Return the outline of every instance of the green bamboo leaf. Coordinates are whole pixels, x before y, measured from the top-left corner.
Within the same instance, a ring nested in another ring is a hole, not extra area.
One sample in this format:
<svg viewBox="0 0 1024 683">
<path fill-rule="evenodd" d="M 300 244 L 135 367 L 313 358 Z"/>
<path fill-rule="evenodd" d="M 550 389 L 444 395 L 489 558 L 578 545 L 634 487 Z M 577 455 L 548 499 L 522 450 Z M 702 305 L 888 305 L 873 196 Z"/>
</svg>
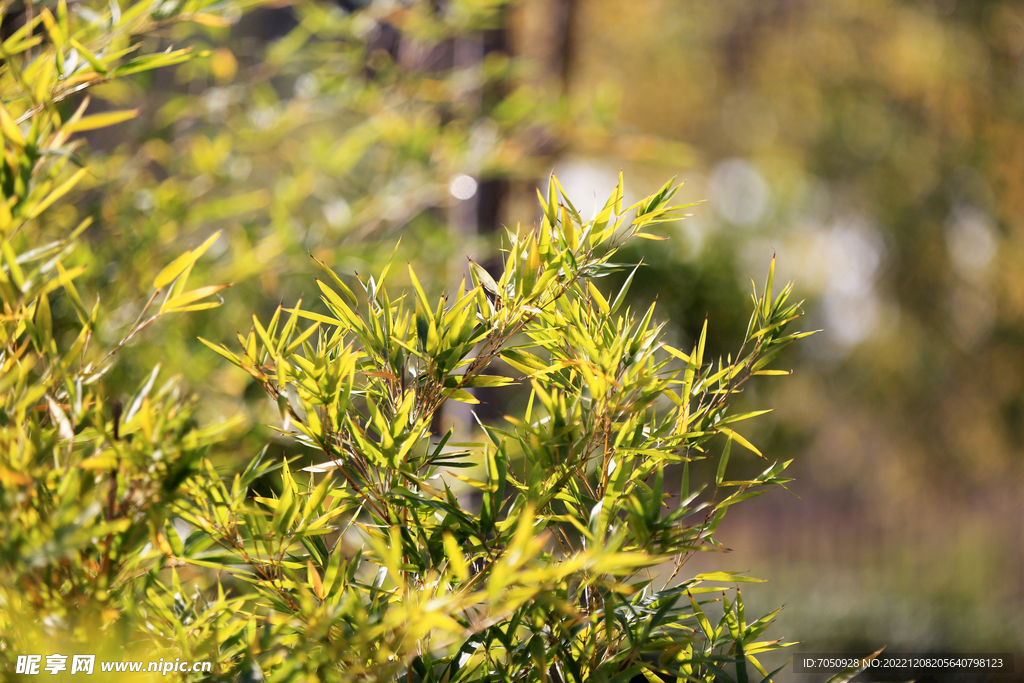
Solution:
<svg viewBox="0 0 1024 683">
<path fill-rule="evenodd" d="M 240 367 L 242 363 L 241 359 L 222 345 L 216 345 L 201 337 L 197 337 L 199 341 L 209 348 L 234 364 Z"/>
<path fill-rule="evenodd" d="M 134 397 L 124 418 L 124 423 L 129 423 L 142 406 L 143 402 L 149 395 L 161 368 L 161 363 L 157 363 L 154 367 L 146 381 Z"/>
<path fill-rule="evenodd" d="M 424 313 L 429 314 L 433 308 L 428 300 L 424 291 L 410 263 L 408 266 L 408 272 L 416 293 L 419 304 L 422 306 Z"/>
<path fill-rule="evenodd" d="M 602 313 L 606 314 L 606 315 L 610 313 L 610 308 L 608 302 L 591 280 L 587 280 L 588 289 L 594 301 L 595 301 Z"/>
<path fill-rule="evenodd" d="M 297 506 L 294 496 L 294 480 L 288 475 L 286 467 L 281 496 L 277 499 L 273 523 L 275 530 L 280 533 L 283 533 L 290 529 L 292 522 L 297 511 Z"/>
<path fill-rule="evenodd" d="M 749 450 L 763 458 L 765 457 L 762 453 L 745 438 L 741 435 L 729 428 L 720 426 L 716 426 L 715 430 L 730 437 L 730 440 L 735 440 Z"/>
<path fill-rule="evenodd" d="M 7 141 L 11 142 L 19 147 L 24 147 L 26 142 L 20 130 L 12 117 L 4 105 L 0 102 L 0 129 Z"/>
<path fill-rule="evenodd" d="M 720 487 L 722 486 L 723 481 L 730 455 L 733 439 L 729 438 L 721 456 L 720 459 L 716 475 L 716 485 Z"/>
<path fill-rule="evenodd" d="M 697 346 L 696 352 L 694 355 L 694 364 L 699 371 L 703 364 L 703 358 L 706 341 L 708 325 L 708 320 L 705 319 Z"/>
<path fill-rule="evenodd" d="M 727 417 L 721 420 L 718 424 L 721 425 L 742 421 L 773 412 L 773 409 L 767 409 L 763 410 L 758 410 L 732 416 Z"/>
<path fill-rule="evenodd" d="M 139 57 L 116 68 L 112 72 L 115 77 L 119 77 L 151 70 L 181 63 L 191 58 L 191 48 L 183 49 Z"/>
<path fill-rule="evenodd" d="M 36 313 L 34 322 L 37 335 L 39 339 L 39 352 L 44 353 L 49 352 L 49 342 L 53 338 L 52 319 L 49 303 L 49 297 L 44 293 L 39 298 L 36 307 Z"/>
<path fill-rule="evenodd" d="M 475 285 L 481 286 L 492 295 L 500 297 L 501 293 L 499 286 L 485 269 L 470 258 L 469 263 L 472 277 Z"/>
<path fill-rule="evenodd" d="M 231 286 L 231 284 L 224 285 L 214 285 L 198 288 L 167 300 L 160 308 L 161 313 L 187 310 L 186 307 L 202 299 L 213 295 Z M 220 304 L 214 304 L 210 307 L 219 305 Z"/>
<path fill-rule="evenodd" d="M 33 218 L 37 217 L 56 201 L 68 192 L 88 173 L 88 169 L 82 168 L 74 174 L 66 181 L 52 191 L 41 201 L 29 210 L 28 217 Z"/>
<path fill-rule="evenodd" d="M 341 293 L 341 294 L 353 308 L 358 307 L 358 301 L 352 291 L 330 267 L 323 261 L 311 255 L 311 258 L 321 267 Z"/>
<path fill-rule="evenodd" d="M 446 378 L 446 387 L 448 383 L 448 380 L 452 380 L 462 387 L 471 388 L 488 388 L 508 386 L 517 382 L 512 378 L 503 376 L 487 375 L 475 375 L 468 377 L 456 375 Z"/>
<path fill-rule="evenodd" d="M 74 38 L 70 38 L 69 44 L 78 51 L 81 56 L 86 59 L 96 72 L 104 76 L 108 74 L 108 69 L 99 59 L 99 58 Z"/>
<path fill-rule="evenodd" d="M 763 318 L 767 321 L 770 316 L 773 297 L 773 293 L 775 270 L 775 255 L 773 254 L 763 296 L 763 304 L 761 312 Z"/>
<path fill-rule="evenodd" d="M 136 117 L 139 112 L 138 108 L 133 110 L 126 110 L 107 112 L 84 117 L 76 121 L 67 124 L 60 129 L 66 133 L 74 133 L 98 129 L 118 124 Z"/>
<path fill-rule="evenodd" d="M 331 485 L 331 478 L 328 474 L 309 496 L 304 506 L 302 514 L 303 518 L 310 519 L 315 513 L 330 491 Z"/>
<path fill-rule="evenodd" d="M 155 289 L 160 290 L 173 281 L 202 256 L 219 237 L 221 233 L 218 231 L 206 240 L 198 247 L 194 250 L 191 249 L 177 258 L 160 272 L 156 277 L 153 284 Z"/>
<path fill-rule="evenodd" d="M 714 572 L 704 573 L 695 576 L 693 580 L 700 582 L 715 582 L 738 583 L 742 582 L 753 583 L 757 583 L 766 582 L 766 580 L 741 575 L 739 572 L 718 571 Z"/>
</svg>

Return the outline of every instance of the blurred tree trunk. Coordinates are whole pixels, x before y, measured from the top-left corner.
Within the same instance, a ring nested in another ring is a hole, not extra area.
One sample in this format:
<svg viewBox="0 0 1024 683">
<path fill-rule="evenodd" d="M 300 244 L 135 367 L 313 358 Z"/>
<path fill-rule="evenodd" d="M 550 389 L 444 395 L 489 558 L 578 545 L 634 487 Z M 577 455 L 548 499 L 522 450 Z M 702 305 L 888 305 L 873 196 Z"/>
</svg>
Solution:
<svg viewBox="0 0 1024 683">
<path fill-rule="evenodd" d="M 577 0 L 525 0 L 514 8 L 508 21 L 511 48 L 516 56 L 527 60 L 535 66 L 528 84 L 552 96 L 567 97 L 571 86 L 571 73 L 575 43 L 574 28 L 577 12 Z M 516 220 L 531 221 L 539 220 L 535 189 L 546 185 L 546 178 L 511 180 L 505 192 L 499 212 L 500 219 L 514 225 Z M 565 150 L 565 141 L 546 136 L 537 143 L 536 154 L 550 158 L 552 164 Z"/>
<path fill-rule="evenodd" d="M 568 92 L 572 45 L 572 27 L 576 0 L 527 0 L 505 9 L 499 28 L 455 39 L 453 49 L 453 67 L 458 68 L 477 68 L 490 53 L 504 53 L 515 58 L 528 60 L 533 68 L 527 84 L 551 96 L 564 96 Z M 479 237 L 488 237 L 490 243 L 500 239 L 498 232 L 505 226 L 513 227 L 521 220 L 527 228 L 540 217 L 534 188 L 545 186 L 546 178 L 525 179 L 476 176 L 476 194 L 465 200 L 452 199 L 449 222 L 453 238 L 465 242 L 467 255 L 479 261 L 495 276 L 500 275 L 501 261 L 499 256 L 481 258 L 475 253 Z M 482 401 L 475 411 L 482 420 L 494 421 L 506 412 L 505 407 L 489 400 L 488 390 L 471 390 Z M 450 401 L 443 420 L 450 426 L 454 421 L 469 429 L 472 425 L 471 406 Z M 485 112 L 485 100 L 498 99 L 507 94 L 478 88 L 467 95 L 470 104 L 481 117 Z M 547 134 L 536 145 L 535 154 L 554 160 L 562 151 L 563 143 Z M 455 264 L 453 272 L 462 272 L 464 264 Z"/>
<path fill-rule="evenodd" d="M 564 96 L 568 93 L 573 42 L 573 22 L 576 0 L 527 0 L 507 9 L 500 28 L 456 40 L 454 65 L 467 67 L 480 64 L 489 53 L 502 52 L 531 63 L 534 68 L 525 85 L 533 86 L 549 95 Z M 534 189 L 545 182 L 547 178 L 519 179 L 476 177 L 477 191 L 472 198 L 459 203 L 453 212 L 452 223 L 460 237 L 471 238 L 497 231 L 502 224 L 513 225 L 517 221 L 538 217 Z M 564 150 L 562 141 L 546 136 L 537 142 L 535 153 L 553 160 Z M 481 89 L 474 93 L 478 110 L 483 114 L 483 98 L 490 96 L 500 96 L 506 93 L 486 93 Z"/>
</svg>

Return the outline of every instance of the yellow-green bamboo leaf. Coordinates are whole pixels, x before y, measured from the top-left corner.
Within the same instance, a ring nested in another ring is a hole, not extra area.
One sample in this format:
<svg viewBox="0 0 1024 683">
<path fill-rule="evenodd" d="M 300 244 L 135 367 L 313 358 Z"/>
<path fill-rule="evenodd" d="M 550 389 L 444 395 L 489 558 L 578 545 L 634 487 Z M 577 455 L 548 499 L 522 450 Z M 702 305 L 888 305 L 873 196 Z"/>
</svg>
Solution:
<svg viewBox="0 0 1024 683">
<path fill-rule="evenodd" d="M 69 43 L 94 69 L 98 73 L 102 75 L 107 75 L 108 71 L 105 65 L 99 59 L 99 58 L 78 41 L 71 37 Z"/>
<path fill-rule="evenodd" d="M 72 123 L 66 125 L 61 129 L 66 133 L 71 133 L 92 130 L 106 127 L 126 121 L 136 117 L 139 111 L 137 108 L 132 110 L 122 110 L 102 113 L 84 117 Z"/>
<path fill-rule="evenodd" d="M 75 186 L 88 171 L 88 169 L 84 168 L 78 171 L 69 179 L 49 193 L 43 200 L 33 207 L 29 214 L 29 218 L 34 218 L 40 215 L 46 209 Z"/>
<path fill-rule="evenodd" d="M 174 280 L 180 275 L 192 264 L 199 259 L 219 237 L 221 233 L 218 231 L 211 236 L 198 247 L 193 250 L 191 249 L 177 258 L 160 272 L 155 279 L 153 285 L 155 289 L 159 290 Z"/>
<path fill-rule="evenodd" d="M 179 296 L 168 300 L 161 307 L 161 312 L 164 312 L 190 305 L 192 303 L 213 295 L 231 286 L 231 284 L 225 285 L 213 285 L 199 288 L 185 293 Z"/>
<path fill-rule="evenodd" d="M 734 440 L 759 456 L 763 458 L 766 457 L 744 437 L 730 428 L 718 426 L 715 430 L 730 437 Z"/>
</svg>

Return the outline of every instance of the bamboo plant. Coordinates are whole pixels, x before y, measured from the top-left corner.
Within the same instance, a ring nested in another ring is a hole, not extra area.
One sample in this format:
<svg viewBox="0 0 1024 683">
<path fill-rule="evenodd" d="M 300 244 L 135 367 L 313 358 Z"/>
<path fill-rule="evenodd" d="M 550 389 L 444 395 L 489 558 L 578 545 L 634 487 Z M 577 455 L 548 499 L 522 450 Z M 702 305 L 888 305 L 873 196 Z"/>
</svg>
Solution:
<svg viewBox="0 0 1024 683">
<path fill-rule="evenodd" d="M 495 278 L 473 261 L 459 289 L 432 299 L 409 265 L 407 291 L 389 290 L 392 262 L 377 276 L 348 281 L 320 262 L 323 314 L 295 304 L 238 336 L 239 350 L 204 342 L 253 378 L 279 406 L 281 435 L 306 447 L 321 461 L 293 472 L 287 462 L 255 458 L 244 472 L 225 479 L 197 478 L 176 513 L 194 529 L 177 556 L 183 562 L 222 569 L 246 584 L 247 665 L 269 674 L 303 671 L 311 680 L 510 681 L 716 680 L 748 681 L 750 675 L 770 677 L 757 656 L 785 644 L 758 639 L 778 612 L 748 622 L 737 583 L 754 579 L 727 572 L 683 576 L 685 561 L 698 551 L 721 547 L 714 537 L 728 509 L 789 481 L 781 476 L 789 462 L 767 462 L 760 475 L 737 481 L 728 475 L 734 445 L 764 457 L 738 430 L 739 423 L 768 411 L 734 412 L 733 401 L 754 376 L 789 374 L 769 367 L 782 349 L 805 334 L 786 330 L 801 312 L 790 300 L 791 285 L 773 293 L 774 260 L 764 290 L 755 293 L 748 331 L 734 357 L 705 359 L 706 326 L 690 350 L 665 344 L 654 306 L 634 311 L 626 305 L 631 273 L 617 292 L 601 291 L 600 278 L 621 267 L 610 260 L 627 239 L 658 239 L 651 227 L 681 218 L 673 184 L 624 209 L 622 181 L 594 219 L 583 220 L 554 176 L 541 203 L 540 226 L 508 232 L 502 274 Z M 438 413 L 449 400 L 476 404 L 475 388 L 528 387 L 526 407 L 500 424 L 478 424 L 481 441 L 453 443 L 453 430 L 436 431 Z M 690 486 L 690 469 L 709 459 L 715 465 L 712 485 Z M 280 470 L 280 493 L 272 496 L 258 482 L 272 470 Z"/>
</svg>

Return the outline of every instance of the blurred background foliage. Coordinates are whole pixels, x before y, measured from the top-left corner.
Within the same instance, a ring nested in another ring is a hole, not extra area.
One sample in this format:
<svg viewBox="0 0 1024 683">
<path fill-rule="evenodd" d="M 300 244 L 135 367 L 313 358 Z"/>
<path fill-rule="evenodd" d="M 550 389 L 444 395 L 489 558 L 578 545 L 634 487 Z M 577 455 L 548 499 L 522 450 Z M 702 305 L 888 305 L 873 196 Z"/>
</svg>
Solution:
<svg viewBox="0 0 1024 683">
<path fill-rule="evenodd" d="M 1024 11 L 1015 3 L 975 1 L 635 0 L 627 5 L 607 0 L 452 0 L 448 2 L 300 2 L 266 5 L 226 25 L 179 24 L 145 41 L 210 50 L 210 57 L 93 89 L 95 111 L 142 105 L 142 115 L 128 124 L 85 134 L 93 173 L 55 231 L 93 215 L 82 288 L 128 304 L 101 321 L 102 341 L 115 344 L 138 314 L 152 271 L 220 229 L 225 235 L 195 267 L 204 282 L 234 282 L 222 307 L 147 330 L 151 342 L 126 346 L 105 390 L 130 395 L 159 359 L 185 374 L 210 417 L 245 411 L 251 427 L 234 447 L 240 455 L 267 441 L 276 415 L 249 378 L 197 344 L 196 336 L 229 343 L 255 310 L 263 316 L 303 295 L 316 307 L 312 254 L 342 272 L 378 270 L 401 236 L 397 260 L 415 260 L 423 278 L 454 287 L 465 270 L 466 254 L 485 264 L 498 252 L 498 226 L 537 220 L 534 189 L 553 167 L 571 196 L 608 196 L 622 167 L 633 184 L 627 203 L 659 187 L 667 173 L 678 173 L 695 216 L 670 227 L 673 240 L 636 246 L 627 256 L 645 261 L 630 292 L 639 303 L 657 297 L 681 347 L 688 345 L 710 315 L 709 353 L 726 352 L 744 330 L 750 284 L 777 251 L 779 280 L 795 279 L 818 334 L 792 357 L 795 379 L 752 389 L 778 410 L 756 436 L 764 452 L 796 457 L 794 496 L 769 496 L 736 515 L 721 533 L 737 554 L 697 558 L 709 567 L 748 570 L 773 582 L 747 599 L 758 609 L 786 603 L 777 632 L 815 648 L 963 651 L 1021 647 L 1024 580 L 1021 442 L 1024 422 L 1024 210 Z M 73 320 L 74 312 L 55 303 L 54 320 Z M 484 405 L 480 412 L 501 416 L 502 406 Z"/>
<path fill-rule="evenodd" d="M 616 3 L 599 0 L 576 5 L 570 88 L 583 93 L 608 80 L 621 85 L 620 128 L 688 143 L 693 156 L 678 165 L 693 200 L 708 199 L 680 229 L 669 251 L 653 249 L 644 254 L 649 266 L 636 296 L 658 295 L 691 337 L 706 313 L 738 309 L 722 304 L 749 288 L 748 277 L 777 249 L 782 277 L 795 280 L 821 333 L 804 347 L 793 382 L 778 387 L 772 449 L 798 453 L 795 491 L 803 500 L 773 497 L 733 526 L 741 566 L 771 568 L 775 602 L 785 602 L 790 634 L 814 647 L 888 644 L 891 651 L 947 651 L 1020 647 L 1024 570 L 1021 493 L 1024 366 L 1021 270 L 1024 130 L 1021 119 L 1024 12 L 1017 3 L 940 0 L 933 2 L 639 1 L 623 13 Z M 568 153 L 557 165 L 568 189 L 573 169 L 582 183 L 610 186 L 617 160 Z"/>
</svg>

